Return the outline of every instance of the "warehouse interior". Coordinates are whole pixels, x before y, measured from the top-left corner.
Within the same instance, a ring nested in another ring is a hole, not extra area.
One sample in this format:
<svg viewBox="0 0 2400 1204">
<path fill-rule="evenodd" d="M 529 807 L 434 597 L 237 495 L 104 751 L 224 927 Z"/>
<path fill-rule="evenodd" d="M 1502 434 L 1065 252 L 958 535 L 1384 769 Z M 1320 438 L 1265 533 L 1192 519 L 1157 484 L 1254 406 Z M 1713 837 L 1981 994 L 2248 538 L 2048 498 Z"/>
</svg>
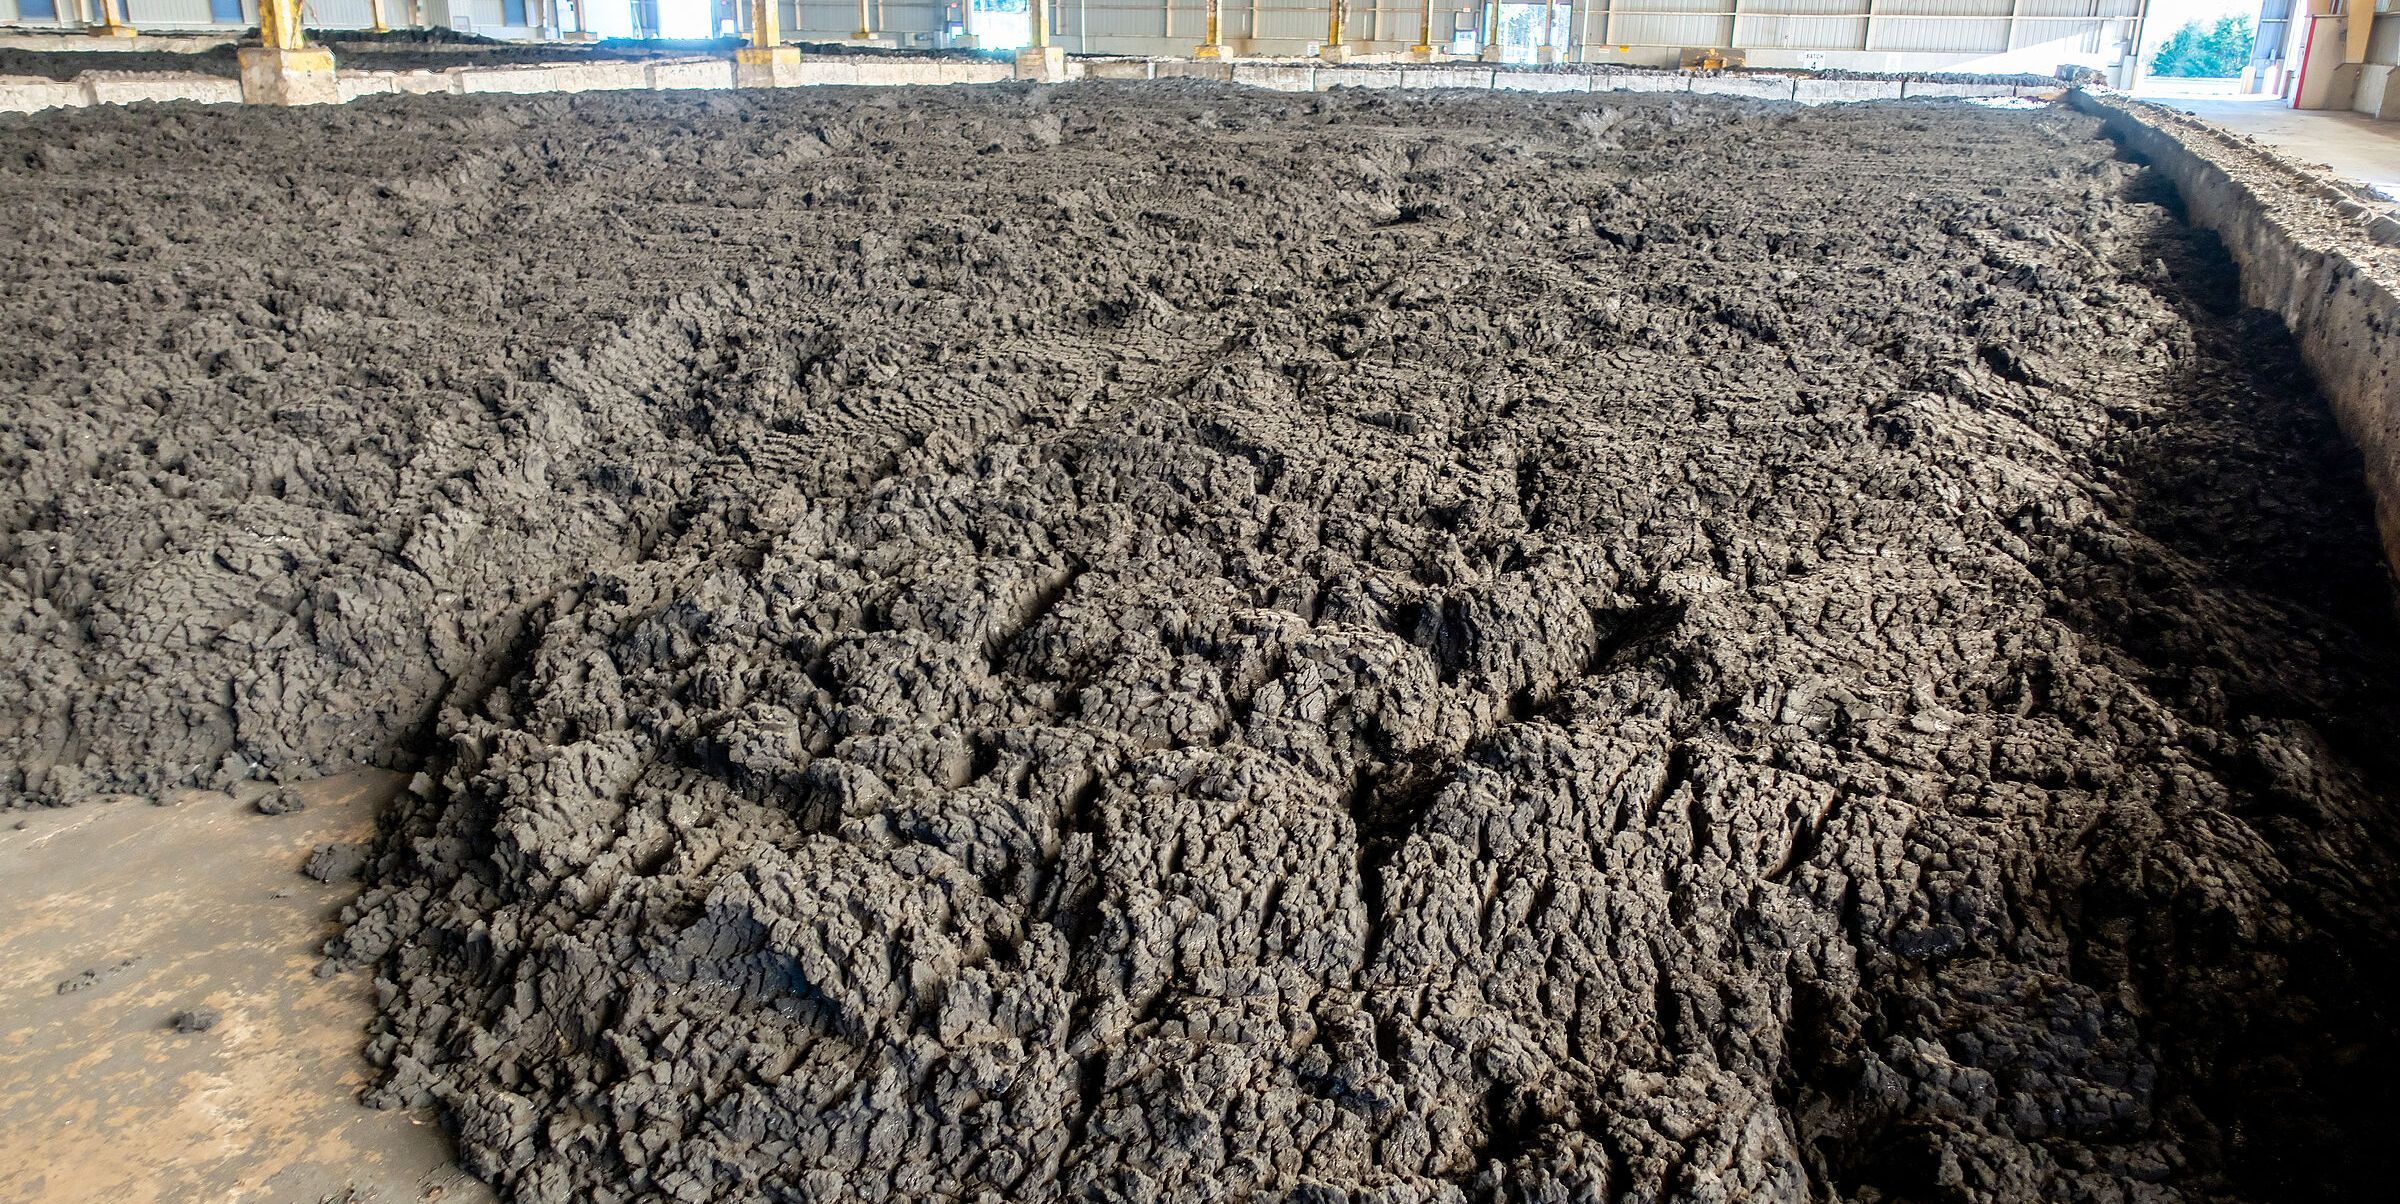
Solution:
<svg viewBox="0 0 2400 1204">
<path fill-rule="evenodd" d="M 2246 69 L 2198 84 L 2151 80 L 2164 0 L 1606 0 L 1602 3 L 542 0 L 0 0 L 0 648 L 0 1202 L 1279 1201 L 1319 1204 L 2126 1204 L 2381 1199 L 2400 1113 L 2400 592 L 2400 159 L 2381 112 L 2399 24 L 2266 0 Z"/>
<path fill-rule="evenodd" d="M 1532 61 L 1546 47 L 1573 62 L 1672 65 L 1683 46 L 1740 49 L 1754 66 L 1873 70 L 2035 71 L 2046 74 L 2064 62 L 2103 68 L 2121 58 L 2140 17 L 2140 0 L 1604 0 L 1593 3 L 1477 3 L 1374 0 L 1346 5 L 1346 43 L 1359 53 L 1402 53 L 1421 43 L 1475 54 L 1494 42 L 1514 61 Z M 586 14 L 571 0 L 382 0 L 388 24 L 439 27 L 516 40 L 571 36 L 695 38 L 748 31 L 750 6 L 730 0 L 593 0 Z M 975 46 L 1011 50 L 1027 41 L 1027 0 L 780 0 L 779 27 L 796 41 L 859 41 L 917 49 Z M 1051 41 L 1074 54 L 1183 55 L 1205 40 L 1208 0 L 1061 0 L 1048 6 Z M 1221 44 L 1244 56 L 1312 55 L 1328 38 L 1328 6 L 1303 0 L 1225 0 L 1220 6 Z M 236 30 L 258 25 L 256 0 L 109 0 L 135 28 L 164 31 Z M 101 23 L 100 0 L 55 0 L 5 0 L 0 21 L 31 29 Z M 370 0 L 314 0 L 304 16 L 310 27 L 367 28 L 375 22 Z M 1544 13 L 1555 31 L 1545 42 Z"/>
</svg>

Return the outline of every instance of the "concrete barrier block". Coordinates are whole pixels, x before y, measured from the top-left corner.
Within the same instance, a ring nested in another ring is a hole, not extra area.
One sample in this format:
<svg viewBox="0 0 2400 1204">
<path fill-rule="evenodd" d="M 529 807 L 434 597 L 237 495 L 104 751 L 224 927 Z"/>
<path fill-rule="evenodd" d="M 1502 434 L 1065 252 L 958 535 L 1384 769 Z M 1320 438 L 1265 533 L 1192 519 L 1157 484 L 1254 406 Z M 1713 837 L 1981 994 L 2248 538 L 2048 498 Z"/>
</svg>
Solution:
<svg viewBox="0 0 2400 1204">
<path fill-rule="evenodd" d="M 1495 72 L 1489 68 L 1442 66 L 1409 69 L 1402 72 L 1402 86 L 1407 89 L 1458 88 L 1485 90 L 1492 88 Z"/>
<path fill-rule="evenodd" d="M 1156 78 L 1185 78 L 1221 81 L 1232 81 L 1232 64 L 1218 62 L 1202 62 L 1182 60 L 1165 60 L 1156 64 Z"/>
<path fill-rule="evenodd" d="M 80 107 L 89 103 L 82 87 L 78 83 L 11 78 L 0 81 L 0 112 L 28 112 L 57 107 Z"/>
<path fill-rule="evenodd" d="M 1657 92 L 1684 92 L 1689 90 L 1690 78 L 1681 75 L 1663 72 L 1611 72 L 1594 77 L 1594 91 Z"/>
<path fill-rule="evenodd" d="M 654 89 L 731 89 L 734 85 L 734 68 L 730 59 L 718 60 L 695 59 L 654 62 L 648 65 L 649 86 Z"/>
<path fill-rule="evenodd" d="M 1809 104 L 1898 99 L 1902 94 L 1900 82 L 1893 80 L 1851 80 L 1802 78 L 1795 81 L 1793 100 Z"/>
<path fill-rule="evenodd" d="M 933 82 L 925 68 L 930 64 L 902 62 L 879 62 L 869 61 L 860 63 L 857 68 L 858 82 L 863 85 L 888 86 L 920 86 Z"/>
<path fill-rule="evenodd" d="M 339 100 L 344 103 L 367 96 L 394 94 L 397 90 L 395 86 L 395 72 L 369 72 L 337 71 L 337 95 Z"/>
<path fill-rule="evenodd" d="M 2378 116 L 2384 105 L 2390 79 L 2394 69 L 2391 65 L 2363 64 L 2359 68 L 2350 106 L 2352 110 L 2370 116 Z"/>
<path fill-rule="evenodd" d="M 1062 46 L 1050 45 L 1041 47 L 1020 47 L 1014 57 L 1012 65 L 1012 79 L 1054 85 L 1080 77 L 1083 64 L 1066 58 Z"/>
<path fill-rule="evenodd" d="M 929 60 L 898 60 L 881 62 L 863 62 L 857 65 L 857 82 L 862 84 L 900 86 L 938 86 L 1003 80 L 1013 76 L 1013 68 L 1001 64 L 944 62 Z"/>
<path fill-rule="evenodd" d="M 456 88 L 469 93 L 511 93 L 524 94 L 648 88 L 648 74 L 642 64 L 627 62 L 467 68 L 456 72 Z"/>
<path fill-rule="evenodd" d="M 410 71 L 388 73 L 394 93 L 416 95 L 443 94 L 457 94 L 461 88 L 457 72 Z"/>
<path fill-rule="evenodd" d="M 648 72 L 642 63 L 634 62 L 602 62 L 578 65 L 569 69 L 577 90 L 591 91 L 644 89 L 649 86 Z"/>
<path fill-rule="evenodd" d="M 1118 60 L 1098 60 L 1085 62 L 1084 77 L 1088 79 L 1133 80 L 1145 80 L 1154 78 L 1151 63 L 1144 61 Z"/>
<path fill-rule="evenodd" d="M 1403 72 L 1397 67 L 1345 67 L 1318 67 L 1315 72 L 1315 87 L 1321 91 L 1341 87 L 1400 89 Z"/>
<path fill-rule="evenodd" d="M 550 91 L 547 68 L 503 66 L 465 68 L 456 73 L 460 91 L 469 94 L 498 93 L 516 94 Z"/>
<path fill-rule="evenodd" d="M 234 44 L 238 39 L 231 33 L 179 35 L 146 32 L 137 38 L 97 38 L 80 30 L 73 33 L 10 32 L 0 35 L 0 48 L 47 52 L 93 53 L 148 52 L 199 53 L 221 46 Z"/>
<path fill-rule="evenodd" d="M 1270 89 L 1295 92 L 1314 91 L 1314 68 L 1305 66 L 1293 67 L 1257 64 L 1235 64 L 1232 68 L 1232 82 Z"/>
<path fill-rule="evenodd" d="M 2014 86 L 2003 84 L 1960 83 L 1911 79 L 1902 83 L 1902 98 L 1957 97 L 2004 97 L 2014 95 Z"/>
<path fill-rule="evenodd" d="M 855 86 L 862 82 L 860 64 L 854 60 L 838 58 L 820 58 L 804 56 L 795 75 L 795 83 L 806 86 Z"/>
<path fill-rule="evenodd" d="M 1716 77 L 1695 77 L 1690 80 L 1689 92 L 1699 94 L 1785 101 L 1793 99 L 1793 80 L 1787 77 L 1767 76 L 1720 76 Z"/>
<path fill-rule="evenodd" d="M 1540 72 L 1494 70 L 1490 86 L 1492 90 L 1535 92 L 1586 92 L 1591 90 L 1593 76 L 1577 73 Z"/>
<path fill-rule="evenodd" d="M 111 78 L 87 75 L 82 79 L 90 104 L 119 104 L 147 102 L 241 103 L 242 86 L 239 80 L 186 76 L 131 76 Z"/>
</svg>

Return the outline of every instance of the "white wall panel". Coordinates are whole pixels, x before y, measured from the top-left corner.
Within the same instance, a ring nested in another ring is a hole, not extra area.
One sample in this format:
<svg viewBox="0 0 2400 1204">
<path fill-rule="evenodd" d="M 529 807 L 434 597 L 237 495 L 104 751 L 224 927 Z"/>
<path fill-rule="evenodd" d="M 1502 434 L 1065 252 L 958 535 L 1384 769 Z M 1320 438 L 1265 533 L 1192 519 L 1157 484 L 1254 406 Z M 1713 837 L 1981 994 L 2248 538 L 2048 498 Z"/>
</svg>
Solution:
<svg viewBox="0 0 2400 1204">
<path fill-rule="evenodd" d="M 1817 49 L 1855 49 L 1861 47 L 1866 27 L 1865 14 L 1843 16 L 1789 15 L 1753 15 L 1747 4 L 1736 30 L 1734 46 L 1744 48 L 1774 47 L 1800 50 Z"/>
<path fill-rule="evenodd" d="M 1324 5 L 1294 3 L 1290 0 L 1261 0 L 1256 6 L 1256 38 L 1285 40 L 1302 43 L 1321 42 L 1327 30 L 1327 14 Z"/>
<path fill-rule="evenodd" d="M 796 6 L 797 14 L 787 6 L 783 32 L 787 40 L 824 42 L 848 40 L 860 27 L 860 7 L 856 0 L 804 0 Z M 894 36 L 911 45 L 911 34 L 938 32 L 946 16 L 949 4 L 923 0 L 869 0 L 870 22 L 877 36 Z"/>
<path fill-rule="evenodd" d="M 2010 0 L 1885 0 L 1878 8 L 1872 50 L 1993 55 L 2008 48 Z"/>
<path fill-rule="evenodd" d="M 127 17 L 136 25 L 204 26 L 211 23 L 209 0 L 126 0 Z"/>
<path fill-rule="evenodd" d="M 307 0 L 304 10 L 304 24 L 312 28 L 370 28 L 374 22 L 368 0 Z M 385 0 L 387 19 L 396 19 L 404 14 L 407 0 Z"/>
<path fill-rule="evenodd" d="M 1726 46 L 1732 37 L 1734 0 L 1616 0 L 1614 27 L 1607 40 L 1620 44 L 1683 47 Z"/>
</svg>

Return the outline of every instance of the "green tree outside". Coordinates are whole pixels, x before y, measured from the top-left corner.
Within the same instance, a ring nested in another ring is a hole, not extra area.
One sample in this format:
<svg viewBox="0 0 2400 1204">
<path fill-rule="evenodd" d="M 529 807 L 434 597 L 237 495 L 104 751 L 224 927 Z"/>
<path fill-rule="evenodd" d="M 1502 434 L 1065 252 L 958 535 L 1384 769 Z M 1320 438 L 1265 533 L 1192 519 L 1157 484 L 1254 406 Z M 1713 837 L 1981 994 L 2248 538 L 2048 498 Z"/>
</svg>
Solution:
<svg viewBox="0 0 2400 1204">
<path fill-rule="evenodd" d="M 2150 72 L 2153 76 L 2184 78 L 2226 78 L 2240 75 L 2251 60 L 2254 36 L 2248 17 L 2226 16 L 2207 27 L 2197 20 L 2187 23 L 2175 31 L 2151 59 Z"/>
</svg>

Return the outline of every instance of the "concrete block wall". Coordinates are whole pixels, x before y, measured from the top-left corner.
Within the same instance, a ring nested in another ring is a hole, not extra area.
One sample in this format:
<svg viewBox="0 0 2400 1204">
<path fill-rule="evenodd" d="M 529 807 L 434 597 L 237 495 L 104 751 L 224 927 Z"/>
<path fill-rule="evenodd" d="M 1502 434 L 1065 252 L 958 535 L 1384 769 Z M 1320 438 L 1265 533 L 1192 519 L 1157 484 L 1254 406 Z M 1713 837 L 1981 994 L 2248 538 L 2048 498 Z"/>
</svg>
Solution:
<svg viewBox="0 0 2400 1204">
<path fill-rule="evenodd" d="M 128 75 L 82 80 L 90 104 L 121 104 L 141 102 L 187 101 L 202 103 L 240 103 L 242 97 L 240 80 L 220 78 Z"/>
<path fill-rule="evenodd" d="M 1531 70 L 1475 65 L 1404 65 L 1388 62 L 1328 66 L 1310 62 L 1194 62 L 1187 59 L 1070 59 L 1070 77 L 1088 79 L 1205 78 L 1294 93 L 1349 88 L 1421 89 L 1439 87 L 1536 93 L 1680 92 L 1806 103 L 1940 96 L 2010 96 L 2018 89 L 2007 85 L 1831 80 L 1779 75 L 1689 77 L 1673 73 L 1599 70 Z M 734 86 L 734 67 L 728 58 L 699 58 L 457 67 L 438 72 L 341 69 L 336 88 L 341 100 L 399 93 L 543 93 L 641 89 L 720 89 Z M 65 105 L 156 100 L 238 103 L 239 87 L 232 81 L 191 74 L 159 73 L 119 80 L 90 75 L 64 85 L 35 80 L 0 80 L 0 111 L 27 111 Z M 998 59 L 853 58 L 809 56 L 802 61 L 795 85 L 940 85 L 1001 82 L 1013 78 L 1012 64 Z M 102 71 L 108 55 L 95 53 L 94 71 Z"/>
<path fill-rule="evenodd" d="M 1595 90 L 1598 81 L 1609 77 L 1597 75 L 1586 76 L 1578 74 L 1566 73 L 1495 69 L 1490 86 L 1495 91 L 1546 92 L 1571 92 Z"/>
<path fill-rule="evenodd" d="M 219 31 L 232 33 L 256 24 L 257 0 L 237 0 L 240 20 L 218 20 L 210 0 L 122 0 L 125 18 L 144 31 Z M 98 23 L 97 0 L 55 0 L 46 8 L 23 5 L 14 0 L 0 0 L 0 27 L 15 27 L 31 32 Z M 368 0 L 308 0 L 307 22 L 311 28 L 367 28 L 373 23 Z M 407 0 L 386 0 L 387 19 L 399 20 Z"/>
<path fill-rule="evenodd" d="M 1805 76 L 1732 74 L 1702 78 L 1658 71 L 1536 70 L 1462 63 L 1438 65 L 1363 64 L 1336 66 L 1286 62 L 1209 63 L 1186 60 L 1070 60 L 1070 74 L 1089 79 L 1190 78 L 1223 80 L 1281 91 L 1322 91 L 1338 87 L 1423 89 L 1459 88 L 1537 93 L 1629 92 L 1681 92 L 1811 104 L 1914 98 L 1996 98 L 2037 90 L 2002 84 L 1968 84 L 1937 81 L 1883 81 L 1809 78 Z"/>
<path fill-rule="evenodd" d="M 1802 103 L 1826 103 L 1901 98 L 1903 84 L 1899 81 L 1814 79 L 1803 78 L 1795 81 L 1793 99 Z"/>
<path fill-rule="evenodd" d="M 2244 300 L 2280 315 L 2343 430 L 2362 455 L 2388 567 L 2400 570 L 2400 219 L 2377 210 L 2314 171 L 2191 117 L 2139 101 L 2076 91 L 2070 98 L 2075 107 L 2103 118 L 2110 132 L 2174 182 L 2192 222 L 2219 235 L 2239 266 Z"/>
<path fill-rule="evenodd" d="M 341 101 L 395 94 L 528 94 L 620 90 L 714 90 L 734 87 L 733 63 L 724 57 L 667 60 L 453 68 L 440 71 L 339 70 L 336 87 Z M 126 76 L 88 75 L 75 81 L 0 80 L 0 112 L 25 112 L 49 108 L 143 101 L 240 102 L 239 81 L 187 74 L 150 74 Z M 929 86 L 1000 83 L 1013 77 L 1012 65 L 997 61 L 813 58 L 804 60 L 795 86 Z"/>
</svg>

